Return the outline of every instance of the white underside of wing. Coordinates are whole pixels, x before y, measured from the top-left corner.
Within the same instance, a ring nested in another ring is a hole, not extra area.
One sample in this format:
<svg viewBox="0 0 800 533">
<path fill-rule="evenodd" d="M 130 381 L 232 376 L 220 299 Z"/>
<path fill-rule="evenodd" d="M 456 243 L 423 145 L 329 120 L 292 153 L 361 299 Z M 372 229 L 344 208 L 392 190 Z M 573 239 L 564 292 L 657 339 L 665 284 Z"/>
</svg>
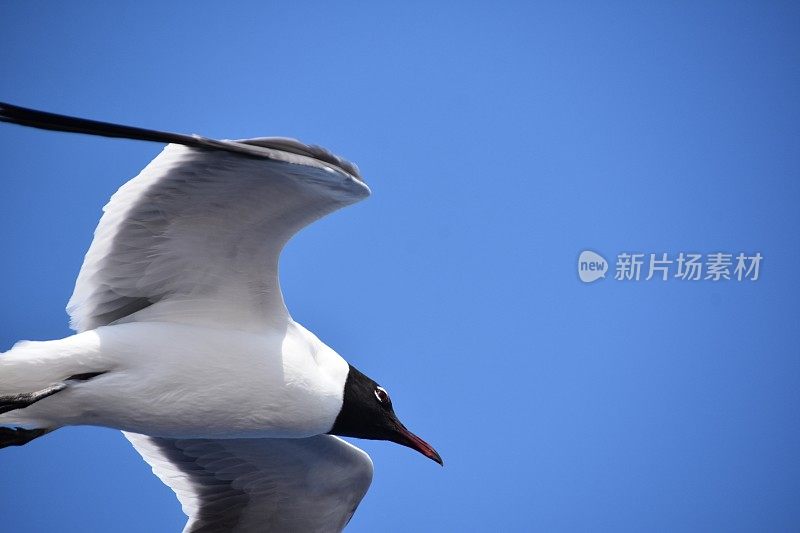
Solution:
<svg viewBox="0 0 800 533">
<path fill-rule="evenodd" d="M 366 453 L 334 436 L 323 435 L 302 439 L 205 439 L 180 440 L 157 438 L 129 433 L 125 434 L 160 479 L 174 490 L 188 518 L 184 533 L 221 533 L 226 532 L 249 533 L 272 531 L 324 532 L 341 531 L 352 516 L 371 483 L 373 469 L 372 462 Z"/>
<path fill-rule="evenodd" d="M 120 188 L 106 207 L 81 270 L 68 308 L 74 330 L 83 331 L 121 320 L 173 321 L 245 329 L 262 329 L 267 322 L 284 322 L 287 316 L 277 277 L 278 256 L 285 243 L 301 228 L 335 210 L 368 196 L 369 188 L 353 176 L 326 165 L 315 166 L 276 160 L 250 158 L 228 152 L 200 150 L 171 144 L 136 177 Z M 310 159 L 292 155 L 297 160 Z"/>
</svg>

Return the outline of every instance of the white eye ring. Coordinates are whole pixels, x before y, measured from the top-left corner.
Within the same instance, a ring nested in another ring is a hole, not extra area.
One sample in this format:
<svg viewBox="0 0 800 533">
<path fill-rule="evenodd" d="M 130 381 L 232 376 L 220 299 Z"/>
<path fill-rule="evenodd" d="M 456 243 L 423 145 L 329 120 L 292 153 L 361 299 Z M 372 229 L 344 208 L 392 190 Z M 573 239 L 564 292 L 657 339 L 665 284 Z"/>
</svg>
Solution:
<svg viewBox="0 0 800 533">
<path fill-rule="evenodd" d="M 374 393 L 379 402 L 383 404 L 384 403 L 388 403 L 389 401 L 389 396 L 387 392 L 384 388 L 383 388 L 379 386 L 375 389 Z"/>
</svg>

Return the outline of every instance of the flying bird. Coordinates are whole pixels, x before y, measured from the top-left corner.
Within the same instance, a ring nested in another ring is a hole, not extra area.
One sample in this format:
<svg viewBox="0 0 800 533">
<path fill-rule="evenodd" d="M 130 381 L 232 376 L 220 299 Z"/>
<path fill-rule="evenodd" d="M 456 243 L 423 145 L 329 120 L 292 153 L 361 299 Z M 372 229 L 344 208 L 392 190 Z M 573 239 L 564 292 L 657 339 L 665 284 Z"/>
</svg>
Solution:
<svg viewBox="0 0 800 533">
<path fill-rule="evenodd" d="M 19 342 L 0 358 L 0 447 L 19 446 L 67 425 L 95 425 L 120 429 L 161 480 L 173 489 L 189 519 L 183 532 L 339 531 L 345 527 L 371 483 L 373 466 L 368 454 L 338 437 L 388 440 L 411 448 L 442 465 L 440 454 L 399 422 L 387 391 L 290 317 L 277 279 L 279 256 L 284 244 L 300 229 L 331 212 L 366 198 L 371 193 L 356 166 L 320 147 L 285 138 L 272 137 L 230 141 L 123 126 L 0 104 L 0 121 L 44 129 L 169 143 L 158 156 L 115 193 L 105 208 L 67 307 L 76 334 L 59 340 Z"/>
</svg>

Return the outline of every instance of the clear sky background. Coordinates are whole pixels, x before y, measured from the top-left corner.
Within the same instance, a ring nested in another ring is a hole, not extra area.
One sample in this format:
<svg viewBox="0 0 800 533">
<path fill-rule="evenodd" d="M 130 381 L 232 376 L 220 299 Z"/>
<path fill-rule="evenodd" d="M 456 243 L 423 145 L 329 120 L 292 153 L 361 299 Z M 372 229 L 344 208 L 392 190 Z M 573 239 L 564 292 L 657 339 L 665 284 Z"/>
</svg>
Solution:
<svg viewBox="0 0 800 533">
<path fill-rule="evenodd" d="M 0 100 L 90 118 L 224 138 L 284 135 L 323 145 L 358 163 L 375 194 L 303 231 L 286 249 L 281 263 L 284 293 L 293 316 L 390 391 L 401 419 L 441 451 L 444 469 L 407 449 L 384 442 L 359 441 L 375 462 L 375 481 L 351 524 L 350 531 L 797 531 L 800 527 L 800 325 L 798 310 L 800 253 L 800 7 L 790 2 L 439 3 L 213 3 L 4 2 L 0 9 Z M 0 351 L 21 339 L 49 339 L 70 335 L 64 308 L 96 223 L 109 196 L 160 151 L 160 145 L 45 132 L 0 124 L 0 277 L 2 281 Z M 69 427 L 21 448 L 0 450 L 0 528 L 8 532 L 179 531 L 185 521 L 177 502 L 116 430 Z M 615 281 L 612 274 L 590 285 L 577 279 L 577 256 L 584 249 L 596 250 L 613 262 L 617 252 L 760 252 L 764 258 L 757 282 Z"/>
</svg>

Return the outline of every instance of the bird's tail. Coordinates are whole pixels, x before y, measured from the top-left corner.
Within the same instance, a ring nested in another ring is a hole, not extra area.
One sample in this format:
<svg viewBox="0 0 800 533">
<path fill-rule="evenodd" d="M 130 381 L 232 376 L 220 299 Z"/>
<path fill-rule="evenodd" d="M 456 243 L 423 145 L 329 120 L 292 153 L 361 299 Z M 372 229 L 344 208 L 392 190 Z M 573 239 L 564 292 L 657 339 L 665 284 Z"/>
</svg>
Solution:
<svg viewBox="0 0 800 533">
<path fill-rule="evenodd" d="M 88 333 L 53 341 L 35 342 L 25 341 L 18 343 L 10 350 L 0 355 L 0 427 L 0 442 L 0 448 L 24 444 L 67 423 L 69 419 L 64 417 L 64 407 L 58 399 L 66 390 L 78 383 L 91 379 L 105 372 L 98 365 L 99 346 L 95 337 Z"/>
</svg>

